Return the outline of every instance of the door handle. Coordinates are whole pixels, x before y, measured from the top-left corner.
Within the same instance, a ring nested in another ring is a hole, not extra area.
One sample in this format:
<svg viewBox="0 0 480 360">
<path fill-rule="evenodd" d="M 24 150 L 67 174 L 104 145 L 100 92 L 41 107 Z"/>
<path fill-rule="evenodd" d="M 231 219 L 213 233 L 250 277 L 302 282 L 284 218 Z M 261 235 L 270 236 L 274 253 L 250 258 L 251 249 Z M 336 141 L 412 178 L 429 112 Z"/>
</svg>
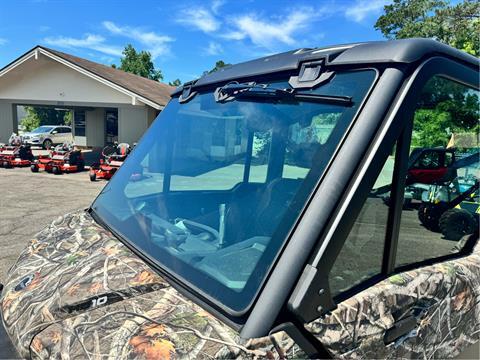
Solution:
<svg viewBox="0 0 480 360">
<path fill-rule="evenodd" d="M 413 330 L 417 327 L 418 323 L 418 318 L 413 315 L 411 315 L 396 322 L 395 322 L 393 326 L 385 332 L 384 339 L 384 344 L 386 345 L 393 342 L 398 339 L 409 334 Z"/>
</svg>

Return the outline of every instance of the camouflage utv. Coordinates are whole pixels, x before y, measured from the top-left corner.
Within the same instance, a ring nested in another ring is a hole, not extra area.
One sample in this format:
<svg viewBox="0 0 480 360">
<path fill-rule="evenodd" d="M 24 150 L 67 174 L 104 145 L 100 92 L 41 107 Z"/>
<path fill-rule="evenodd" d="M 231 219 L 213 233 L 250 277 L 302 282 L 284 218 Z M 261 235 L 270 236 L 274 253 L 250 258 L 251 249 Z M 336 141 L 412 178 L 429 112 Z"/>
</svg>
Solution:
<svg viewBox="0 0 480 360">
<path fill-rule="evenodd" d="M 420 226 L 415 209 L 402 209 L 410 148 L 445 146 L 449 136 L 440 126 L 438 138 L 445 144 L 430 144 L 416 114 L 434 114 L 435 106 L 443 101 L 442 110 L 465 108 L 456 132 L 472 132 L 478 121 L 478 59 L 432 40 L 413 39 L 296 50 L 228 67 L 181 86 L 121 168 L 88 209 L 62 216 L 33 238 L 10 271 L 1 297 L 2 323 L 19 356 L 27 358 L 118 359 L 209 358 L 451 358 L 478 344 L 480 333 L 480 250 L 477 231 L 456 244 Z M 375 190 L 389 185 L 391 190 L 390 206 L 386 206 Z"/>
</svg>

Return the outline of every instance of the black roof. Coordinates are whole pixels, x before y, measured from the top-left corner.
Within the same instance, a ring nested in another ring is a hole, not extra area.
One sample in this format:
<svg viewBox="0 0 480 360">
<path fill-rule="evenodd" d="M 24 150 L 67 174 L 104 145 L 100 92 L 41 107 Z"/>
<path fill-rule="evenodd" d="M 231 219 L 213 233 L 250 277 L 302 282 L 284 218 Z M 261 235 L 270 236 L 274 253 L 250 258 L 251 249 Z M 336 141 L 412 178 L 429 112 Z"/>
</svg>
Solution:
<svg viewBox="0 0 480 360">
<path fill-rule="evenodd" d="M 457 59 L 468 64 L 479 67 L 480 62 L 476 57 L 431 39 L 415 38 L 417 39 L 408 39 L 348 44 L 332 46 L 324 48 L 306 49 L 298 49 L 261 58 L 226 67 L 205 76 L 197 80 L 193 86 L 197 87 L 238 79 L 297 69 L 301 62 L 324 58 L 327 65 L 377 64 L 382 63 L 402 63 L 407 64 L 415 62 L 423 58 L 436 55 L 441 55 Z M 178 93 L 183 87 L 179 87 L 174 93 Z"/>
</svg>

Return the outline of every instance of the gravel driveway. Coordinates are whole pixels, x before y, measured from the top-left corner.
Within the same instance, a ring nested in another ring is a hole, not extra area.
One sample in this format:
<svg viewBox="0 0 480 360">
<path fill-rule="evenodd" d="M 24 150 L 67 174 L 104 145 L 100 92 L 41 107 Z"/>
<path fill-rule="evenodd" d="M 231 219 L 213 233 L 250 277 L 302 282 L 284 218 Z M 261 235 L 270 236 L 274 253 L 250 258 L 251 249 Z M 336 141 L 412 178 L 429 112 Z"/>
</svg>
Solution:
<svg viewBox="0 0 480 360">
<path fill-rule="evenodd" d="M 2 213 L 0 217 L 0 283 L 5 282 L 7 272 L 27 243 L 33 236 L 58 216 L 89 205 L 106 183 L 102 181 L 91 183 L 87 172 L 59 175 L 54 175 L 43 172 L 36 174 L 32 174 L 29 168 L 20 168 L 8 169 L 0 168 L 0 208 Z"/>
</svg>

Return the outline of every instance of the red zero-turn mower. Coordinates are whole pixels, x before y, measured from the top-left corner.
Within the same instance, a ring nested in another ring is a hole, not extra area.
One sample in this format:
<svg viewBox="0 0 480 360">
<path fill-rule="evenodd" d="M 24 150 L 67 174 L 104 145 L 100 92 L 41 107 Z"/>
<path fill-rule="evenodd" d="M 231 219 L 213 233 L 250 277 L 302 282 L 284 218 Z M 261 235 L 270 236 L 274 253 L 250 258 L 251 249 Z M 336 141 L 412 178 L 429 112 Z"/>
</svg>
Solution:
<svg viewBox="0 0 480 360">
<path fill-rule="evenodd" d="M 51 154 L 50 159 L 46 156 L 38 159 L 31 167 L 32 172 L 37 172 L 41 168 L 56 175 L 64 173 L 70 173 L 82 171 L 84 170 L 85 164 L 82 152 L 75 149 L 73 144 L 66 143 L 59 147 L 57 146 Z"/>
<path fill-rule="evenodd" d="M 99 163 L 91 166 L 89 175 L 92 182 L 98 179 L 102 179 L 109 180 L 121 166 L 130 152 L 131 150 L 130 145 L 126 143 L 121 143 L 115 146 L 106 146 L 102 151 L 102 158 Z"/>
<path fill-rule="evenodd" d="M 7 168 L 17 167 L 28 166 L 33 162 L 34 158 L 32 151 L 29 145 L 23 144 L 21 137 L 13 133 L 9 140 L 9 145 L 3 147 L 0 153 L 0 166 Z"/>
<path fill-rule="evenodd" d="M 63 147 L 63 143 L 62 145 L 57 145 L 54 149 L 50 150 L 48 155 L 38 155 L 35 161 L 31 164 L 30 168 L 32 172 L 37 172 L 40 170 L 45 170 L 49 166 L 52 161 L 52 157 L 56 154 L 56 150 L 60 151 Z"/>
</svg>

